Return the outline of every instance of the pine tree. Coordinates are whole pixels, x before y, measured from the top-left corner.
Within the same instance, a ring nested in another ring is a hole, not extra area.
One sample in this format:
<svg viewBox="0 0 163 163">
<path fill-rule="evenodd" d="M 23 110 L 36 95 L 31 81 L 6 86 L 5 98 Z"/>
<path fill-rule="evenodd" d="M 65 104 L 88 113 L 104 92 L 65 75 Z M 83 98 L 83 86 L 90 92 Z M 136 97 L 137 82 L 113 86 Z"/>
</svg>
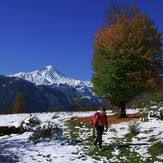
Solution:
<svg viewBox="0 0 163 163">
<path fill-rule="evenodd" d="M 162 42 L 161 43 L 162 38 L 161 33 L 158 32 L 158 28 L 155 28 L 154 22 L 150 20 L 147 14 L 142 14 L 136 6 L 132 5 L 131 7 L 123 5 L 123 7 L 118 10 L 114 10 L 116 13 L 110 12 L 110 18 L 108 13 L 106 20 L 106 26 L 100 27 L 95 36 L 95 40 L 93 46 L 94 50 L 94 54 L 92 62 L 93 69 L 94 73 L 92 79 L 93 87 L 94 87 L 93 91 L 99 96 L 103 98 L 108 100 L 111 104 L 116 105 L 121 108 L 121 117 L 126 117 L 125 105 L 133 100 L 133 98 L 145 92 L 149 92 L 160 88 L 162 80 L 161 76 L 162 72 L 162 54 L 161 52 Z"/>
<path fill-rule="evenodd" d="M 25 113 L 26 112 L 26 108 L 28 99 L 28 96 L 26 94 L 22 93 L 21 93 L 16 96 L 16 100 L 13 108 L 13 113 Z"/>
</svg>

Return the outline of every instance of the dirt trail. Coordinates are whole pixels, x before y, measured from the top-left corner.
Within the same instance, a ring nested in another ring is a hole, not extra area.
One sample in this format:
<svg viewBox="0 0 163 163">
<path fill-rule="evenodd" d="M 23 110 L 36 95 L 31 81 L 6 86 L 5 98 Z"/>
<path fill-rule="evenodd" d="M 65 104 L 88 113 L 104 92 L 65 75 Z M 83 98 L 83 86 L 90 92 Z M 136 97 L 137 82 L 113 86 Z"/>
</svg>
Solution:
<svg viewBox="0 0 163 163">
<path fill-rule="evenodd" d="M 113 115 L 109 115 L 107 116 L 108 118 L 108 124 L 115 124 L 123 122 L 136 121 L 139 119 L 140 115 L 136 114 L 129 114 L 128 113 L 127 118 L 117 118 L 117 117 Z M 90 117 L 80 117 L 76 120 L 70 120 L 67 122 L 74 122 L 78 123 L 83 122 L 86 124 L 90 124 L 92 121 L 92 116 Z"/>
</svg>

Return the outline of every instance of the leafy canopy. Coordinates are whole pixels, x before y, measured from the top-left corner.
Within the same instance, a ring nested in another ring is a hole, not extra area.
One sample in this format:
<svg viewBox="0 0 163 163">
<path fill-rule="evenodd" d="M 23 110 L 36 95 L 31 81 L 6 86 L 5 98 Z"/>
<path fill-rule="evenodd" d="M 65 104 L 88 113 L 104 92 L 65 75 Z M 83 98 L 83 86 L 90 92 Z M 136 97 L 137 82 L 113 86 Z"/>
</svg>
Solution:
<svg viewBox="0 0 163 163">
<path fill-rule="evenodd" d="M 162 51 L 161 53 L 162 41 L 161 43 L 162 38 L 161 33 L 158 32 L 158 28 L 155 28 L 154 21 L 150 20 L 147 14 L 142 14 L 136 6 L 132 5 L 131 7 L 123 5 L 123 7 L 118 10 L 115 9 L 114 12 L 107 13 L 106 20 L 106 26 L 100 27 L 95 36 L 95 40 L 93 46 L 94 50 L 94 54 L 92 62 L 93 70 L 94 71 L 92 80 L 94 88 L 93 91 L 99 96 L 106 99 L 112 103 L 118 106 L 128 103 L 133 100 L 134 97 L 144 92 L 148 92 L 154 89 L 157 89 L 161 87 L 162 77 L 161 79 L 162 69 Z"/>
</svg>

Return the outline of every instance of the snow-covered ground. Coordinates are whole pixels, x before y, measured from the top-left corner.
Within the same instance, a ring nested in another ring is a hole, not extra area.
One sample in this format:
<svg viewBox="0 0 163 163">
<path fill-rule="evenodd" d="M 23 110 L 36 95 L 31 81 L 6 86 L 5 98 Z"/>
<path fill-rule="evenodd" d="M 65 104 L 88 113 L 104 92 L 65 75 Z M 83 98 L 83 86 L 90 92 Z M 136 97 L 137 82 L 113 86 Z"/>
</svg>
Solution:
<svg viewBox="0 0 163 163">
<path fill-rule="evenodd" d="M 163 121 L 155 118 L 151 118 L 148 122 L 139 122 L 140 130 L 139 134 L 132 138 L 130 142 L 127 142 L 127 138 L 125 136 L 128 132 L 128 126 L 129 122 L 124 122 L 122 123 L 109 125 L 109 129 L 107 133 L 104 133 L 103 138 L 103 145 L 108 146 L 116 143 L 117 145 L 117 140 L 124 140 L 119 144 L 133 144 L 133 146 L 127 147 L 130 152 L 129 156 L 118 157 L 121 156 L 121 148 L 115 148 L 107 151 L 112 155 L 112 158 L 108 159 L 101 153 L 95 152 L 94 155 L 99 157 L 99 160 L 95 159 L 92 155 L 88 154 L 90 149 L 92 149 L 92 146 L 88 146 L 87 151 L 86 148 L 85 143 L 92 134 L 92 130 L 85 125 L 80 126 L 76 125 L 75 127 L 80 135 L 77 139 L 82 141 L 79 143 L 71 144 L 71 137 L 68 136 L 70 132 L 72 132 L 65 122 L 73 117 L 86 117 L 91 116 L 95 113 L 91 111 L 89 112 L 64 112 L 56 113 L 58 112 L 50 113 L 33 113 L 32 116 L 37 116 L 41 123 L 45 123 L 52 122 L 56 124 L 63 130 L 62 139 L 47 141 L 43 141 L 39 143 L 35 144 L 27 139 L 32 135 L 32 131 L 29 131 L 22 134 L 18 134 L 4 135 L 0 136 L 0 156 L 3 157 L 0 161 L 7 160 L 11 160 L 23 163 L 47 162 L 60 163 L 82 162 L 86 163 L 101 162 L 121 162 L 123 159 L 123 162 L 129 162 L 129 158 L 133 156 L 131 155 L 136 152 L 138 158 L 139 156 L 144 163 L 147 159 L 152 161 L 148 149 L 153 143 L 149 140 L 153 138 L 157 141 L 163 141 Z M 0 126 L 20 126 L 21 122 L 25 119 L 31 116 L 30 114 L 13 114 L 9 115 L 0 115 Z M 134 114 L 138 112 L 138 110 L 134 110 L 128 109 L 127 112 L 129 114 Z M 163 154 L 157 156 L 158 160 L 163 162 Z M 64 140 L 64 136 L 70 139 L 69 144 Z M 107 112 L 108 115 L 113 113 Z M 56 118 L 52 117 L 56 116 Z"/>
</svg>

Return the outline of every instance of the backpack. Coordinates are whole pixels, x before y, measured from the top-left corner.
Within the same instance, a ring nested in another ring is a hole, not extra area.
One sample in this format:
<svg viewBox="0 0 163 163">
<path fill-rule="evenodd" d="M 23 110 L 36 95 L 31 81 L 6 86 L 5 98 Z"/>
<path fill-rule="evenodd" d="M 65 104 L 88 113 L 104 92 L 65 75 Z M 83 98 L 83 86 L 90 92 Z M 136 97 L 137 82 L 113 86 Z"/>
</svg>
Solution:
<svg viewBox="0 0 163 163">
<path fill-rule="evenodd" d="M 100 119 L 100 114 L 101 113 L 97 112 L 95 113 L 94 114 L 92 118 L 92 126 L 93 124 L 95 119 L 98 114 Z M 99 119 L 98 118 L 98 120 L 99 120 Z"/>
</svg>

